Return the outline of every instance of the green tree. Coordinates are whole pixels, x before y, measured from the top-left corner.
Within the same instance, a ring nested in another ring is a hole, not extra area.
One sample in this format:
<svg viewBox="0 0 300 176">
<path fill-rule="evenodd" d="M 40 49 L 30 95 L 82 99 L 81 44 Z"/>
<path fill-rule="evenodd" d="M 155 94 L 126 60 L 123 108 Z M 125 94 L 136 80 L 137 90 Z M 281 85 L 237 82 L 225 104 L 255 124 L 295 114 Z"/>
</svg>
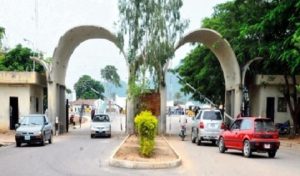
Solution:
<svg viewBox="0 0 300 176">
<path fill-rule="evenodd" d="M 5 54 L 3 59 L 0 59 L 0 70 L 3 71 L 31 71 L 33 70 L 39 72 L 44 72 L 44 70 L 42 66 L 40 64 L 36 63 L 34 63 L 31 59 L 30 61 L 30 56 L 35 56 L 38 54 L 34 52 L 29 48 L 21 46 L 20 44 L 6 53 Z"/>
<path fill-rule="evenodd" d="M 145 72 L 149 71 L 154 81 L 156 91 L 159 88 L 165 88 L 165 75 L 166 69 L 163 68 L 166 62 L 174 56 L 174 42 L 180 37 L 187 25 L 187 21 L 182 20 L 180 14 L 180 9 L 182 6 L 182 0 L 150 0 L 146 1 L 134 0 L 119 0 L 118 6 L 120 14 L 119 31 L 120 46 L 124 46 L 124 39 L 128 39 L 128 48 L 126 56 L 129 67 L 129 82 L 128 80 L 129 88 L 128 93 L 131 98 L 135 95 L 136 85 L 138 84 L 142 84 L 141 88 L 145 82 Z M 139 112 L 135 112 L 130 115 L 129 119 Z M 133 122 L 131 119 L 129 126 L 133 126 Z"/>
<path fill-rule="evenodd" d="M 129 81 L 135 81 L 135 78 L 139 75 L 144 75 L 139 72 L 144 72 L 145 68 L 141 67 L 142 64 L 145 64 L 153 75 L 156 81 L 154 82 L 158 85 L 164 81 L 163 67 L 168 59 L 172 58 L 174 54 L 174 47 L 175 40 L 179 38 L 184 30 L 187 26 L 187 21 L 181 20 L 179 11 L 182 6 L 182 0 L 151 0 L 147 1 L 133 0 L 135 1 L 127 0 L 119 0 L 120 22 L 119 24 L 120 28 L 119 36 L 121 42 L 124 41 L 124 36 L 128 37 L 128 50 L 127 59 L 130 66 L 130 70 L 133 75 Z"/>
<path fill-rule="evenodd" d="M 2 40 L 5 34 L 5 29 L 4 28 L 0 26 L 0 48 L 2 48 Z"/>
<path fill-rule="evenodd" d="M 100 82 L 93 79 L 89 76 L 88 75 L 84 75 L 79 78 L 79 80 L 75 83 L 74 87 L 76 94 L 76 98 L 79 99 L 79 98 L 86 99 L 97 99 L 101 98 L 102 99 L 104 98 L 103 94 L 104 92 L 104 88 L 102 84 Z"/>
<path fill-rule="evenodd" d="M 217 5 L 211 18 L 204 19 L 202 27 L 210 28 L 215 30 L 222 34 L 222 36 L 228 40 L 236 54 L 241 67 L 252 58 L 259 56 L 264 58 L 264 62 L 259 64 L 255 63 L 250 66 L 251 68 L 250 77 L 258 73 L 265 74 L 283 74 L 286 81 L 285 87 L 283 92 L 289 107 L 294 124 L 299 124 L 300 103 L 297 99 L 297 92 L 295 75 L 299 74 L 300 58 L 299 50 L 300 44 L 300 2 L 295 0 L 259 0 L 255 1 L 241 0 L 236 0 Z M 200 87 L 200 83 L 190 82 L 196 87 Z M 216 66 L 215 73 L 221 72 L 220 68 Z M 292 82 L 289 84 L 288 77 L 292 78 Z M 221 76 L 219 74 L 219 80 L 222 80 Z M 192 61 L 183 61 L 187 63 Z M 292 83 L 292 89 L 289 88 Z M 183 74 L 182 69 L 180 74 Z M 201 75 L 204 77 L 208 75 Z"/>
<path fill-rule="evenodd" d="M 182 91 L 187 94 L 191 93 L 193 99 L 205 103 L 202 95 L 208 98 L 217 104 L 223 104 L 224 100 L 225 85 L 223 73 L 221 69 L 220 65 L 218 61 L 210 50 L 202 45 L 199 45 L 194 49 L 181 61 L 181 65 L 175 70 L 180 76 L 183 80 L 178 81 L 182 84 L 181 92 Z M 197 93 L 185 84 L 188 83 L 196 89 Z"/>
<path fill-rule="evenodd" d="M 120 87 L 121 86 L 120 82 L 120 78 L 117 72 L 117 70 L 115 66 L 111 65 L 107 65 L 107 66 L 104 67 L 106 68 L 101 69 L 101 77 L 108 82 L 114 84 L 115 86 Z"/>
</svg>

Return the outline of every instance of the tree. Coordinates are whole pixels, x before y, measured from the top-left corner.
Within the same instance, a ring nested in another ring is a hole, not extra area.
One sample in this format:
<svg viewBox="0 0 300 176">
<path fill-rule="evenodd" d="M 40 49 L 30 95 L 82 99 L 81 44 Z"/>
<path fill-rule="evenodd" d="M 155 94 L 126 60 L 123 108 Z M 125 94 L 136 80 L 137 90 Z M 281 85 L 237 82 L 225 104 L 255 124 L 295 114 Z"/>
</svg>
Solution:
<svg viewBox="0 0 300 176">
<path fill-rule="evenodd" d="M 74 87 L 76 94 L 76 98 L 79 99 L 79 98 L 86 99 L 97 99 L 101 98 L 102 99 L 104 98 L 103 94 L 104 92 L 104 88 L 102 84 L 100 82 L 93 79 L 89 76 L 88 75 L 84 75 L 79 78 L 79 80 L 75 83 Z"/>
<path fill-rule="evenodd" d="M 5 29 L 4 28 L 0 26 L 0 50 L 2 47 L 2 40 L 5 33 Z"/>
<path fill-rule="evenodd" d="M 0 70 L 3 71 L 31 71 L 33 70 L 39 72 L 44 72 L 44 71 L 43 67 L 39 64 L 38 63 L 34 63 L 34 61 L 30 60 L 30 56 L 35 56 L 38 54 L 34 52 L 29 48 L 21 46 L 20 44 L 6 53 L 5 54 L 3 59 L 0 59 Z"/>
<path fill-rule="evenodd" d="M 181 91 L 187 94 L 191 93 L 193 99 L 205 103 L 202 95 L 208 98 L 217 104 L 223 104 L 224 100 L 225 85 L 223 73 L 221 69 L 220 65 L 218 61 L 210 50 L 202 45 L 199 45 L 194 49 L 181 61 L 181 65 L 174 70 L 179 74 L 182 80 L 178 81 L 183 85 Z M 185 84 L 188 83 L 196 89 L 197 93 Z"/>
<path fill-rule="evenodd" d="M 174 46 L 175 40 L 179 38 L 182 33 L 187 26 L 187 21 L 182 21 L 180 18 L 180 13 L 179 11 L 182 5 L 182 0 L 159 0 L 141 1 L 137 0 L 133 1 L 125 0 L 119 0 L 120 22 L 119 24 L 120 28 L 119 37 L 121 42 L 124 42 L 124 36 L 128 35 L 128 49 L 127 60 L 130 65 L 130 69 L 133 76 L 131 82 L 135 81 L 135 78 L 147 69 L 148 69 L 155 74 L 151 75 L 155 78 L 155 82 L 158 86 L 163 81 L 164 77 L 162 71 L 165 64 L 174 54 Z M 142 64 L 145 64 L 147 68 L 141 67 Z"/>
<path fill-rule="evenodd" d="M 129 90 L 128 94 L 132 97 L 134 90 L 136 90 L 137 84 L 143 84 L 145 79 L 145 72 L 149 71 L 154 81 L 156 90 L 160 89 L 161 90 L 165 88 L 165 75 L 166 69 L 163 68 L 166 62 L 174 56 L 174 46 L 175 40 L 179 38 L 187 26 L 187 21 L 181 20 L 179 9 L 182 7 L 182 0 L 150 0 L 146 1 L 134 0 L 119 0 L 118 4 L 120 13 L 119 29 L 120 29 L 119 33 L 120 45 L 124 47 L 124 39 L 128 38 L 128 43 L 127 61 L 129 65 Z M 130 118 L 131 118 L 139 112 L 132 113 Z M 133 126 L 133 121 L 131 120 L 129 126 Z M 162 119 L 164 118 L 162 113 Z"/>
<path fill-rule="evenodd" d="M 284 74 L 285 84 L 283 93 L 289 107 L 294 124 L 297 126 L 300 120 L 300 103 L 297 99 L 297 94 L 295 74 L 296 75 L 300 73 L 300 47 L 300 2 L 295 0 L 260 0 L 254 1 L 240 0 L 236 0 L 217 5 L 211 18 L 204 19 L 202 27 L 210 28 L 215 30 L 222 34 L 222 36 L 228 40 L 236 54 L 240 65 L 242 66 L 251 59 L 258 56 L 265 58 L 263 63 L 250 65 L 251 69 L 250 76 L 258 73 L 265 74 Z M 196 84 L 196 88 L 200 86 L 200 83 L 192 82 L 190 84 Z M 220 72 L 220 68 L 216 68 L 215 73 Z M 293 82 L 288 81 L 290 77 Z M 290 84 L 292 84 L 292 88 L 290 90 Z M 192 61 L 183 61 L 187 63 Z M 203 75 L 200 77 L 204 77 L 208 75 Z M 189 70 L 189 72 L 193 72 L 193 70 Z M 246 84 L 250 84 L 250 82 L 246 82 Z M 219 74 L 219 81 L 221 78 Z"/>
<path fill-rule="evenodd" d="M 120 78 L 117 72 L 117 70 L 115 66 L 111 65 L 107 65 L 104 69 L 101 69 L 101 77 L 108 82 L 112 83 L 113 84 L 118 87 L 122 86 L 121 85 L 120 82 Z"/>
</svg>

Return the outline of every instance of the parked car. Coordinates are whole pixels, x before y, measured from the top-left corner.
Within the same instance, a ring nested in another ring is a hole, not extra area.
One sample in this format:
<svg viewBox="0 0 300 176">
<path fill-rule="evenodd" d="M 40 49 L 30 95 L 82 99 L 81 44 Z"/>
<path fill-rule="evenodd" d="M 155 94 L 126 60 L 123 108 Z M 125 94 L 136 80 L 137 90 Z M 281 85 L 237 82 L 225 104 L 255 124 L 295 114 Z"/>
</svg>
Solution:
<svg viewBox="0 0 300 176">
<path fill-rule="evenodd" d="M 225 126 L 223 122 L 223 118 L 221 113 L 220 110 L 216 109 L 201 109 L 198 113 L 193 119 L 191 134 L 191 141 L 194 143 L 198 143 L 196 144 L 201 145 L 202 141 L 210 141 L 214 144 L 217 144 L 218 139 L 220 134 L 222 130 Z"/>
<path fill-rule="evenodd" d="M 270 158 L 274 158 L 278 149 L 280 145 L 278 132 L 275 127 L 271 119 L 266 118 L 250 117 L 246 118 L 240 118 L 235 120 L 229 129 L 227 129 L 221 133 L 219 140 L 219 150 L 222 154 L 228 149 L 234 149 L 242 151 L 245 157 L 250 157 L 252 154 L 252 152 L 266 152 Z"/>
<path fill-rule="evenodd" d="M 91 125 L 91 138 L 93 138 L 99 136 L 104 136 L 111 137 L 111 124 L 109 116 L 106 114 L 96 114 L 92 120 Z"/>
<path fill-rule="evenodd" d="M 53 131 L 52 130 L 52 125 L 49 121 L 48 117 L 46 115 L 42 114 L 33 114 L 25 116 L 21 119 L 20 123 L 16 124 L 16 132 L 15 136 L 16 146 L 20 147 L 22 143 L 40 143 L 41 145 L 45 145 L 45 141 L 48 141 L 50 145 L 52 142 Z"/>
</svg>

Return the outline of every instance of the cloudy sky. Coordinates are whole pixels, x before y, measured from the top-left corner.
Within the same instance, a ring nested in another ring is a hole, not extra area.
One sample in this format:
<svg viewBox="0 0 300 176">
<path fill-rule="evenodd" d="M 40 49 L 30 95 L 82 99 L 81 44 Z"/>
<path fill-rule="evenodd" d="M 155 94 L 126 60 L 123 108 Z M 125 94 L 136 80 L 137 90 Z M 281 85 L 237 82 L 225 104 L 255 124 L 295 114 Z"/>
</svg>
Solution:
<svg viewBox="0 0 300 176">
<path fill-rule="evenodd" d="M 11 48 L 20 43 L 31 48 L 42 51 L 46 56 L 51 57 L 60 37 L 71 28 L 82 25 L 94 25 L 101 26 L 113 32 L 117 32 L 114 24 L 118 19 L 118 15 L 117 0 L 0 0 L 0 25 L 6 29 L 6 34 L 3 42 L 5 46 Z M 111 43 L 106 40 L 87 40 L 77 47 L 70 59 L 67 72 L 66 85 L 69 88 L 73 88 L 74 83 L 78 80 L 81 75 L 87 74 L 100 81 L 100 70 L 107 65 L 115 65 L 122 80 L 127 80 L 128 74 L 124 58 L 119 53 L 118 49 Z M 187 33 L 200 27 L 202 18 L 209 17 L 213 12 L 214 5 L 227 1 L 225 0 L 183 0 L 184 5 L 181 11 L 182 17 L 191 21 L 186 32 Z M 177 51 L 171 65 L 172 67 L 177 66 L 179 62 L 190 50 L 192 46 L 185 45 Z"/>
</svg>

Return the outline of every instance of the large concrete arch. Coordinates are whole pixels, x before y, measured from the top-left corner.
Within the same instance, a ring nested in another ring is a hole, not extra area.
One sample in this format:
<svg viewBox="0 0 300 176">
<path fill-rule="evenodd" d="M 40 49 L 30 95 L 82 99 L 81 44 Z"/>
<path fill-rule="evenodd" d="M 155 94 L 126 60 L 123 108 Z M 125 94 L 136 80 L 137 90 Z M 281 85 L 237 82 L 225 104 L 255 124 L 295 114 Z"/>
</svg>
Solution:
<svg viewBox="0 0 300 176">
<path fill-rule="evenodd" d="M 215 55 L 219 61 L 224 74 L 225 84 L 225 109 L 228 114 L 234 117 L 240 113 L 241 99 L 242 93 L 240 87 L 241 83 L 240 68 L 236 58 L 236 56 L 227 40 L 222 37 L 219 33 L 210 29 L 202 28 L 191 32 L 186 35 L 179 41 L 175 47 L 175 51 L 176 50 L 186 43 L 194 43 L 198 42 L 203 44 L 211 50 Z"/>
<path fill-rule="evenodd" d="M 52 61 L 50 65 L 48 76 L 48 114 L 52 122 L 55 122 L 55 117 L 59 117 L 60 129 L 61 132 L 65 132 L 66 128 L 66 118 L 65 95 L 65 83 L 66 73 L 70 57 L 78 45 L 79 46 L 82 42 L 91 39 L 104 39 L 113 43 L 124 54 L 119 46 L 117 41 L 117 37 L 108 30 L 104 28 L 96 26 L 87 25 L 75 27 L 69 30 L 61 37 L 55 50 L 53 56 Z"/>
</svg>

